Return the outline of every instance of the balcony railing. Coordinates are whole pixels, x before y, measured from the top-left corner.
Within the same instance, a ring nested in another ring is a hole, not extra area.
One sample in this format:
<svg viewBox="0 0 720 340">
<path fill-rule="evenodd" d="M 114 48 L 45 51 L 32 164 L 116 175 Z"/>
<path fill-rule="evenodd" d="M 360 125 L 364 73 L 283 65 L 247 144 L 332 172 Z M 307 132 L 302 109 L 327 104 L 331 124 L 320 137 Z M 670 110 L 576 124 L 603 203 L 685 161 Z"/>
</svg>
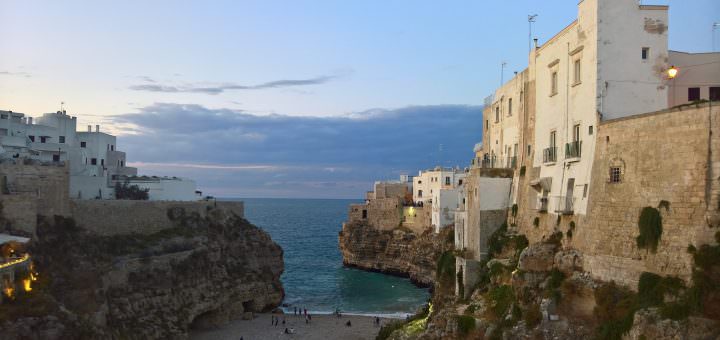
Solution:
<svg viewBox="0 0 720 340">
<path fill-rule="evenodd" d="M 543 162 L 545 163 L 549 163 L 556 162 L 557 160 L 557 147 L 550 147 L 543 150 Z"/>
<path fill-rule="evenodd" d="M 565 157 L 568 158 L 580 158 L 581 156 L 581 150 L 582 142 L 580 141 L 574 141 L 570 143 L 566 143 L 565 152 Z"/>
<path fill-rule="evenodd" d="M 571 196 L 554 196 L 553 199 L 554 207 L 554 211 L 561 214 L 570 215 L 574 213 L 574 202 L 575 198 Z"/>
<path fill-rule="evenodd" d="M 548 208 L 548 197 L 537 197 L 536 201 L 535 202 L 535 210 L 537 210 L 540 212 L 547 212 Z"/>
</svg>

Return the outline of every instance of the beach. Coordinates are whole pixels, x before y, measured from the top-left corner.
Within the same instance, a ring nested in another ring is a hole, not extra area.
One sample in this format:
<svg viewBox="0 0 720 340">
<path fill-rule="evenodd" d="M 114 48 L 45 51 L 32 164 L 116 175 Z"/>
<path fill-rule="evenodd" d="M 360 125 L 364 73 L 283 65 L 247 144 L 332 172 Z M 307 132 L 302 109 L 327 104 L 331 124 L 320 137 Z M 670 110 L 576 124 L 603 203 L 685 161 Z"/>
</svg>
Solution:
<svg viewBox="0 0 720 340">
<path fill-rule="evenodd" d="M 340 319 L 334 315 L 312 315 L 312 320 L 309 324 L 305 323 L 304 316 L 295 316 L 291 314 L 257 314 L 253 320 L 236 320 L 224 326 L 214 329 L 190 332 L 190 340 L 237 340 L 241 338 L 245 340 L 268 339 L 292 339 L 315 340 L 337 339 L 352 340 L 370 340 L 375 338 L 381 328 L 374 324 L 374 316 L 343 315 Z M 280 320 L 277 326 L 271 326 L 271 315 L 277 316 Z M 284 334 L 285 328 L 294 328 L 294 334 Z M 381 318 L 381 326 L 395 319 Z M 347 321 L 351 321 L 351 327 L 346 326 Z M 282 325 L 283 318 L 285 318 L 286 324 Z"/>
</svg>

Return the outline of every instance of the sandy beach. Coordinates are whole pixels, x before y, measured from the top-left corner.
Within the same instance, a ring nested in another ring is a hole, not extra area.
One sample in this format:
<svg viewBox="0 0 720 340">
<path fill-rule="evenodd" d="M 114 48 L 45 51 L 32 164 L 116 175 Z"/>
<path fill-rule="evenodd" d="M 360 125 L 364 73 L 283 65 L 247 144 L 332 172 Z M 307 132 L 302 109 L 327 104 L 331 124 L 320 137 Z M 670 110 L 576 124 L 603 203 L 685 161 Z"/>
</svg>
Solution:
<svg viewBox="0 0 720 340">
<path fill-rule="evenodd" d="M 371 340 L 375 338 L 380 328 L 374 324 L 374 317 L 368 316 L 343 315 L 340 319 L 333 315 L 313 315 L 310 323 L 306 324 L 303 316 L 285 315 L 277 315 L 280 321 L 277 326 L 271 326 L 271 314 L 257 314 L 253 320 L 237 320 L 219 328 L 210 330 L 197 331 L 190 333 L 190 339 L 197 340 L 239 340 L 242 336 L 244 340 L 269 339 L 289 339 L 320 340 L 333 339 L 356 340 Z M 294 328 L 295 334 L 284 334 L 285 328 Z M 394 319 L 381 318 L 381 326 Z M 281 325 L 284 317 L 287 325 Z M 345 326 L 350 319 L 351 327 Z"/>
</svg>

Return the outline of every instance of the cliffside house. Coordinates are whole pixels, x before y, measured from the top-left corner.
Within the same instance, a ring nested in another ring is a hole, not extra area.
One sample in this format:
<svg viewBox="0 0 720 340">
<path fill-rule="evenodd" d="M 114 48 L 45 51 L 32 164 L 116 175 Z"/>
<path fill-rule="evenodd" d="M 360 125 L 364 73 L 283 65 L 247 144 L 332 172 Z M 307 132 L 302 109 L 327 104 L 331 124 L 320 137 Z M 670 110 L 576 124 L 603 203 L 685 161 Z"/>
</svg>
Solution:
<svg viewBox="0 0 720 340">
<path fill-rule="evenodd" d="M 459 194 L 464 181 L 467 175 L 466 170 L 458 168 L 445 168 L 437 166 L 433 169 L 425 170 L 419 172 L 418 176 L 413 177 L 413 200 L 417 205 L 421 205 L 425 207 L 431 207 L 431 225 L 436 234 L 441 229 L 454 223 L 454 215 L 459 203 Z"/>
</svg>

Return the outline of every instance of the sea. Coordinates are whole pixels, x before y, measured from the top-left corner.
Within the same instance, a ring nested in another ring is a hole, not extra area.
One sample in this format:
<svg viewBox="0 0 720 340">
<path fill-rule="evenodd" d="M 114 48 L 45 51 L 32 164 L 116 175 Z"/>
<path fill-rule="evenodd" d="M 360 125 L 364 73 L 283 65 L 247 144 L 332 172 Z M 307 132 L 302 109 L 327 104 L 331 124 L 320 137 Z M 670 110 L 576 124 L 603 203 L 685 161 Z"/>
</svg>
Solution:
<svg viewBox="0 0 720 340">
<path fill-rule="evenodd" d="M 331 199 L 284 199 L 244 198 L 232 200 L 241 200 L 245 202 L 245 217 L 252 223 L 268 232 L 271 236 L 284 250 L 285 270 L 281 278 L 286 294 L 283 304 L 285 311 L 292 312 L 293 307 L 303 308 L 316 314 L 334 313 L 337 309 L 346 314 L 377 315 L 392 317 L 401 317 L 415 312 L 429 300 L 429 289 L 416 287 L 408 279 L 344 267 L 338 245 L 338 234 L 347 215 L 348 204 L 360 202 L 359 200 Z"/>
</svg>

